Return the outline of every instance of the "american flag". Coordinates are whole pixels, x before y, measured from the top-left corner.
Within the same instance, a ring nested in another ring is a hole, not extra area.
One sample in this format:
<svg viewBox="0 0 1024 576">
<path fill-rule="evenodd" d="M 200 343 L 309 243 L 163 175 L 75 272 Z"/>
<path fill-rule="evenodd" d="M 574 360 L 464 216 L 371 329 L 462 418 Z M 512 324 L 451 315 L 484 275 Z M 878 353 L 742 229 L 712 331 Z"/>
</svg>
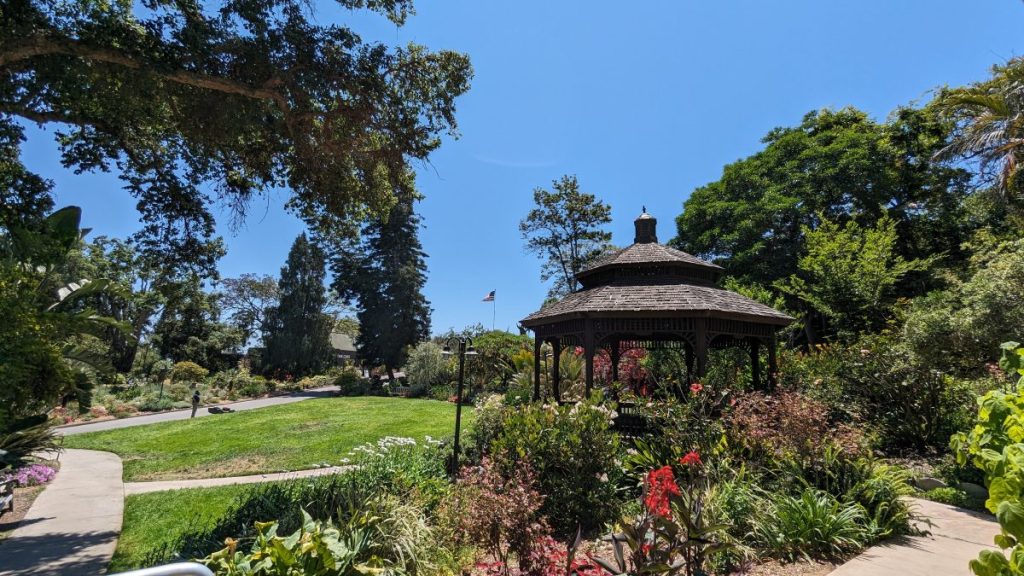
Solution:
<svg viewBox="0 0 1024 576">
<path fill-rule="evenodd" d="M 485 302 L 491 302 L 495 301 L 495 295 L 496 291 L 492 290 L 484 297 L 482 301 Z"/>
</svg>

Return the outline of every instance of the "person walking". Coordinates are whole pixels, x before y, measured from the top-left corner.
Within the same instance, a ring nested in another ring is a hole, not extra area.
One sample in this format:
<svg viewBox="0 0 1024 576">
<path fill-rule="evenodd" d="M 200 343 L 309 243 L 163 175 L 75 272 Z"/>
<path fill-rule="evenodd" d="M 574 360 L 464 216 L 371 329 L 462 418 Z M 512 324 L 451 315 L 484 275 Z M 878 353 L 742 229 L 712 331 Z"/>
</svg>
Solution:
<svg viewBox="0 0 1024 576">
<path fill-rule="evenodd" d="M 200 393 L 197 388 L 193 393 L 191 401 L 192 405 L 192 409 L 191 418 L 194 418 L 199 407 L 200 401 Z"/>
</svg>

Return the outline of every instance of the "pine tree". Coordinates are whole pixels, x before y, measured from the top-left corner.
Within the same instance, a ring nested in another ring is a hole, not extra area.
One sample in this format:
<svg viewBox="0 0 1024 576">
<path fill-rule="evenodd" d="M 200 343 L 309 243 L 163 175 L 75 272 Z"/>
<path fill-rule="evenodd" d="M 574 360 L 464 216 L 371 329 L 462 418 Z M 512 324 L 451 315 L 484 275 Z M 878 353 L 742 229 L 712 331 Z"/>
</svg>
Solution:
<svg viewBox="0 0 1024 576">
<path fill-rule="evenodd" d="M 325 253 L 302 234 L 294 242 L 285 265 L 281 270 L 278 286 L 280 296 L 279 305 L 268 310 L 264 332 L 264 368 L 269 373 L 284 373 L 298 378 L 323 371 L 329 364 L 331 356 L 330 337 L 332 322 L 330 316 L 325 313 L 326 297 L 324 286 L 325 270 Z"/>
<path fill-rule="evenodd" d="M 419 218 L 414 212 L 413 199 L 398 202 L 391 210 L 386 220 L 372 219 L 362 230 L 363 241 L 359 246 L 350 246 L 339 252 L 334 261 L 335 280 L 334 287 L 344 299 L 358 302 L 357 309 L 360 332 L 356 342 L 360 357 L 372 365 L 384 365 L 393 380 L 395 369 L 402 366 L 406 359 L 408 347 L 429 336 L 431 307 L 421 291 L 426 281 L 425 255 L 418 238 Z"/>
</svg>

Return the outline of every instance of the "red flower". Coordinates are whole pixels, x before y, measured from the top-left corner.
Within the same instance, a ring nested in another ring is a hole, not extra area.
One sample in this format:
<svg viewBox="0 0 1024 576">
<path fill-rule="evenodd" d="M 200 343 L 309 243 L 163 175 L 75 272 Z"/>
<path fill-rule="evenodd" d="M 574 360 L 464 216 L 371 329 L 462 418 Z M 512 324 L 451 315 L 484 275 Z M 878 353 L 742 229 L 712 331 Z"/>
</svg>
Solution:
<svg viewBox="0 0 1024 576">
<path fill-rule="evenodd" d="M 649 554 L 652 548 L 652 544 L 648 543 L 645 543 L 641 545 L 641 551 L 644 556 L 650 555 Z"/>
<path fill-rule="evenodd" d="M 690 451 L 689 453 L 679 459 L 680 463 L 685 466 L 699 466 L 703 464 L 699 455 L 696 451 Z"/>
<path fill-rule="evenodd" d="M 702 384 L 698 382 L 694 382 L 690 387 L 691 394 L 696 395 L 700 393 L 703 389 L 703 388 Z"/>
<path fill-rule="evenodd" d="M 675 481 L 674 475 L 670 466 L 665 466 L 648 473 L 646 480 L 646 494 L 644 503 L 650 513 L 667 519 L 670 514 L 669 495 L 680 495 L 680 490 Z"/>
</svg>

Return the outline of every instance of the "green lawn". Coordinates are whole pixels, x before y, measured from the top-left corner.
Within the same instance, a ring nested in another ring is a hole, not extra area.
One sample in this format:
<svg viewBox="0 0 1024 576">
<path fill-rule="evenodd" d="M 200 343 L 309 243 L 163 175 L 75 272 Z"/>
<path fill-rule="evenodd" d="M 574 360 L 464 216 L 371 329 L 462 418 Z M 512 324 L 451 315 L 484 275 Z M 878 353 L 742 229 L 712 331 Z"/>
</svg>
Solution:
<svg viewBox="0 0 1024 576">
<path fill-rule="evenodd" d="M 427 435 L 439 438 L 452 435 L 454 426 L 455 405 L 439 401 L 373 397 L 356 397 L 307 400 L 286 405 L 230 414 L 69 436 L 65 438 L 64 447 L 101 450 L 117 453 L 124 460 L 124 480 L 132 481 L 220 477 L 310 468 L 321 463 L 337 464 L 353 447 L 388 436 L 410 437 L 420 441 Z M 464 410 L 464 424 L 472 420 L 472 410 Z"/>
<path fill-rule="evenodd" d="M 109 567 L 111 573 L 144 567 L 148 555 L 165 546 L 174 542 L 183 534 L 212 526 L 225 512 L 236 496 L 251 487 L 247 484 L 222 487 L 167 491 L 128 496 L 125 500 L 123 527 L 114 556 Z"/>
</svg>

